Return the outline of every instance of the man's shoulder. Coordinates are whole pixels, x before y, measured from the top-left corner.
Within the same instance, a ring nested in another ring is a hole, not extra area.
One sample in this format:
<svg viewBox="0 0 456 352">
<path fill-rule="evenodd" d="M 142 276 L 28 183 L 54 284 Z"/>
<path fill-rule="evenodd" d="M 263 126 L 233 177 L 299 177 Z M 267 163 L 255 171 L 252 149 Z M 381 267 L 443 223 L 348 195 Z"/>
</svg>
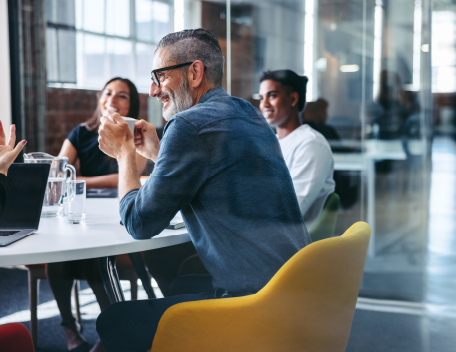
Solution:
<svg viewBox="0 0 456 352">
<path fill-rule="evenodd" d="M 203 130 L 206 126 L 229 119 L 244 118 L 257 118 L 262 117 L 261 113 L 248 102 L 240 98 L 225 96 L 218 96 L 206 101 L 198 104 L 190 108 L 175 115 L 171 121 L 175 121 L 177 123 L 187 123 L 193 126 L 198 130 Z"/>
</svg>

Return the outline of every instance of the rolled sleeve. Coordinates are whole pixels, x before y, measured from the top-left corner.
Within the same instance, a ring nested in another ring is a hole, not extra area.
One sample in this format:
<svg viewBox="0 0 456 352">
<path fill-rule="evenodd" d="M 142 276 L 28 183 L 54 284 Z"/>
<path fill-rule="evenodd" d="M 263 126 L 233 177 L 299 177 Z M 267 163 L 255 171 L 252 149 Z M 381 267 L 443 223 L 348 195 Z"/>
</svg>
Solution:
<svg viewBox="0 0 456 352">
<path fill-rule="evenodd" d="M 120 206 L 120 212 L 121 218 L 129 234 L 136 239 L 146 239 L 156 236 L 164 230 L 178 211 L 190 204 L 200 187 L 207 178 L 209 167 L 205 146 L 199 137 L 198 132 L 193 126 L 185 120 L 177 117 L 169 122 L 164 135 L 155 168 L 145 184 L 138 190 L 132 190 L 121 199 Z"/>
<path fill-rule="evenodd" d="M 144 233 L 140 230 L 141 228 L 140 218 L 139 217 L 135 207 L 135 203 L 136 197 L 139 191 L 138 189 L 131 191 L 124 196 L 120 202 L 120 214 L 122 221 L 128 232 L 133 238 L 138 239 L 142 239 L 141 234 Z"/>
</svg>

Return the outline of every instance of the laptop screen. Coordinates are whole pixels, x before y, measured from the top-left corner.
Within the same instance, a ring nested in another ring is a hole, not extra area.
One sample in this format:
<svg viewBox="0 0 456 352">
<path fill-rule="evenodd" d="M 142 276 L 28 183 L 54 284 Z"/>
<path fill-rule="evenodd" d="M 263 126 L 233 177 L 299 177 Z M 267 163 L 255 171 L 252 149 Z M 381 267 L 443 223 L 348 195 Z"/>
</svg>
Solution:
<svg viewBox="0 0 456 352">
<path fill-rule="evenodd" d="M 10 188 L 9 194 L 7 194 L 4 212 L 0 220 L 0 228 L 5 229 L 38 229 L 46 186 L 50 168 L 50 164 L 13 164 L 9 167 L 7 178 Z"/>
</svg>

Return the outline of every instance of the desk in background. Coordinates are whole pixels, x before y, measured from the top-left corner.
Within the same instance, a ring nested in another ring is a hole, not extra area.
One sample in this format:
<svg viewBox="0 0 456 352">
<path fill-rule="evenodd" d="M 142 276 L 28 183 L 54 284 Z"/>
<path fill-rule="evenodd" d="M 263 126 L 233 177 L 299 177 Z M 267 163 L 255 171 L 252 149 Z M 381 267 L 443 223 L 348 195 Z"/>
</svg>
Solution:
<svg viewBox="0 0 456 352">
<path fill-rule="evenodd" d="M 389 141 L 381 140 L 367 140 L 365 143 L 365 153 L 343 153 L 333 152 L 334 162 L 334 170 L 343 171 L 357 171 L 366 173 L 367 183 L 367 222 L 371 227 L 372 231 L 368 254 L 370 257 L 375 256 L 375 236 L 376 232 L 375 219 L 375 162 L 383 160 L 406 160 L 406 155 L 403 149 L 402 140 L 393 140 Z M 361 141 L 352 141 L 349 146 L 361 149 Z"/>
</svg>

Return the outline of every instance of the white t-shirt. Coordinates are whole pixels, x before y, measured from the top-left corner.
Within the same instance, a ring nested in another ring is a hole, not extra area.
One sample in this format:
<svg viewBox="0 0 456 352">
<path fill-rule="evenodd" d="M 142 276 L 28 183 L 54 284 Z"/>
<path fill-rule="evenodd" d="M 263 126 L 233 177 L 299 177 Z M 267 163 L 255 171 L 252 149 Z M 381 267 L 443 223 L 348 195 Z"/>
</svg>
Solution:
<svg viewBox="0 0 456 352">
<path fill-rule="evenodd" d="M 333 178 L 334 161 L 330 147 L 326 139 L 317 131 L 313 129 L 308 125 L 302 125 L 285 137 L 279 140 L 285 161 L 291 175 L 298 202 L 307 227 L 309 228 L 319 215 L 329 194 L 333 193 L 335 189 L 335 182 Z"/>
</svg>

